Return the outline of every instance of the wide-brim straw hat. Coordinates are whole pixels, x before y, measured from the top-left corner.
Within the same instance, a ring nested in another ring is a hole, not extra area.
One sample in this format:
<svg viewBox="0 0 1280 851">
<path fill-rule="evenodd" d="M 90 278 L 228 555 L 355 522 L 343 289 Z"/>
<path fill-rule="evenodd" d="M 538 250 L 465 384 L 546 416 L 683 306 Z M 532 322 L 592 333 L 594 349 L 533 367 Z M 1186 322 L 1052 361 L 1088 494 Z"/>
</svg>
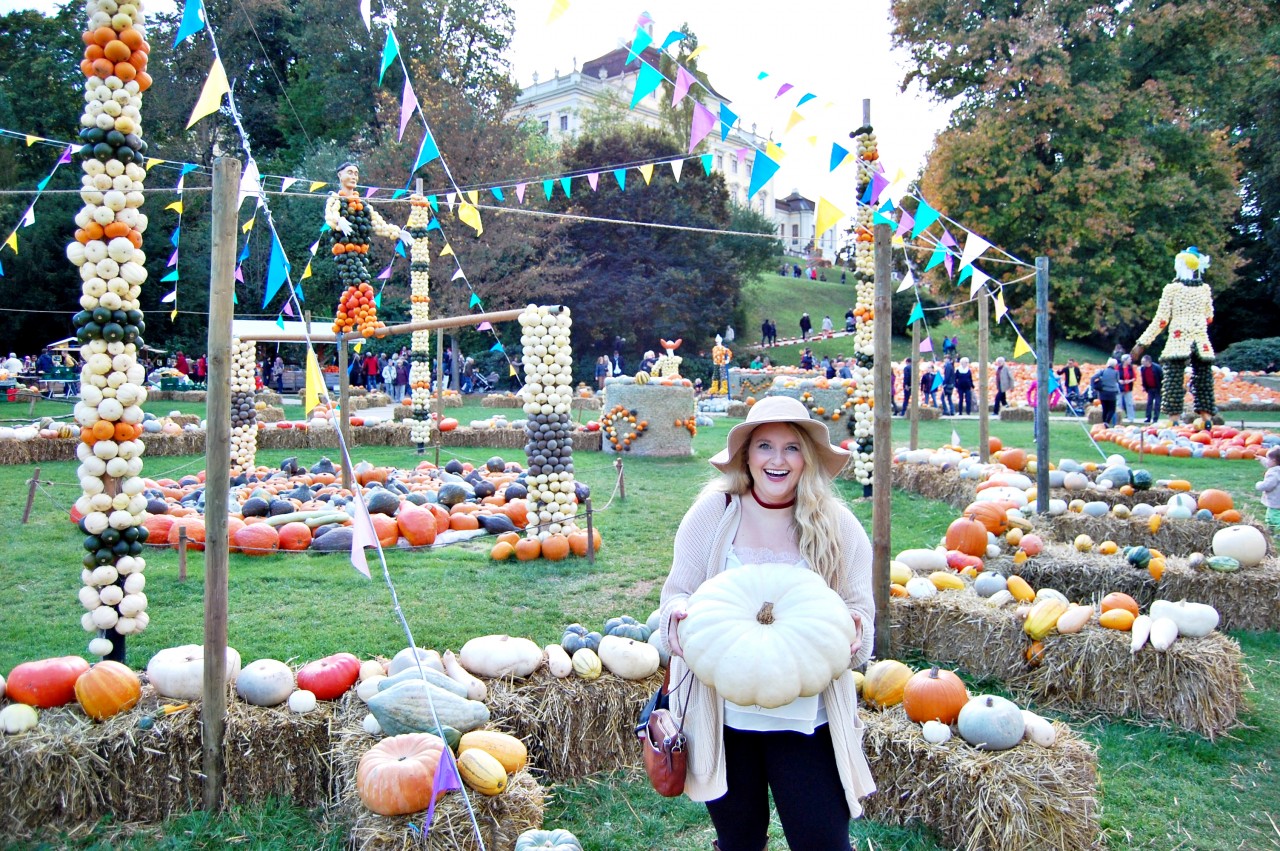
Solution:
<svg viewBox="0 0 1280 851">
<path fill-rule="evenodd" d="M 806 432 L 812 442 L 820 464 L 830 478 L 834 478 L 842 471 L 849 457 L 849 451 L 831 444 L 829 430 L 823 422 L 812 419 L 804 405 L 796 399 L 785 396 L 771 396 L 758 401 L 750 408 L 747 418 L 741 423 L 733 427 L 728 434 L 726 447 L 710 459 L 710 463 L 723 473 L 732 472 L 738 456 L 753 430 L 758 426 L 770 423 L 785 423 L 790 424 Z"/>
</svg>

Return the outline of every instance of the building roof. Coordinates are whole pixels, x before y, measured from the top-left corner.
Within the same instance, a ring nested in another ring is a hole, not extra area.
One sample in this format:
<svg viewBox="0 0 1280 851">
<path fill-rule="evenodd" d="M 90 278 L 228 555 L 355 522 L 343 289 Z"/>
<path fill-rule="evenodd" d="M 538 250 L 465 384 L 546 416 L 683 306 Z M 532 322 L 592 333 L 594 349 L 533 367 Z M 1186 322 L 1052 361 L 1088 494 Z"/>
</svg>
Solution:
<svg viewBox="0 0 1280 851">
<path fill-rule="evenodd" d="M 625 64 L 630 50 L 630 43 L 600 56 L 584 63 L 581 70 L 583 76 L 595 79 L 600 77 L 600 70 L 604 69 L 608 78 L 620 76 L 626 73 L 639 72 L 639 63 Z M 659 66 L 662 54 L 657 48 L 650 46 L 641 51 L 640 56 L 642 60 L 655 68 Z M 707 88 L 712 96 L 726 103 L 731 102 L 707 83 Z"/>
<path fill-rule="evenodd" d="M 776 209 L 783 212 L 802 212 L 813 211 L 815 207 L 813 202 L 793 190 L 791 194 L 784 198 L 777 199 L 775 203 Z"/>
</svg>

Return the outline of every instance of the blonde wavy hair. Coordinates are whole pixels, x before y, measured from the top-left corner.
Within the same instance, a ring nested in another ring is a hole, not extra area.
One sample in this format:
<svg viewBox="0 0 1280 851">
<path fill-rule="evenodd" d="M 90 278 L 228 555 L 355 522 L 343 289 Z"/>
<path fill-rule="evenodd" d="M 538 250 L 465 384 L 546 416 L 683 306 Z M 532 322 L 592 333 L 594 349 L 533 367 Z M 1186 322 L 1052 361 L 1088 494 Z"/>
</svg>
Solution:
<svg viewBox="0 0 1280 851">
<path fill-rule="evenodd" d="M 805 464 L 798 481 L 792 523 L 796 530 L 800 552 L 814 572 L 818 573 L 833 590 L 838 590 L 838 576 L 844 558 L 839 508 L 844 504 L 835 494 L 819 460 L 815 446 L 807 432 L 784 423 L 797 437 Z M 747 462 L 750 440 L 749 436 L 734 459 L 732 470 L 714 477 L 704 488 L 702 494 L 725 493 L 743 496 L 750 491 L 752 480 Z"/>
</svg>

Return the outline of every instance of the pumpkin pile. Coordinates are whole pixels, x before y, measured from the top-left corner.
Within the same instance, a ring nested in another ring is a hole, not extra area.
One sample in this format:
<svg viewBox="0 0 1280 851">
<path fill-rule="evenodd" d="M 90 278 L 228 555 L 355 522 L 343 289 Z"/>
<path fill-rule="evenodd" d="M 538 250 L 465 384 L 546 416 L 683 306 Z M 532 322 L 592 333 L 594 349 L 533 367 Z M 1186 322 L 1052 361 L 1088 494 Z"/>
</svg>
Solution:
<svg viewBox="0 0 1280 851">
<path fill-rule="evenodd" d="M 141 240 L 149 222 L 142 212 L 147 144 L 142 138 L 141 115 L 142 94 L 152 84 L 146 69 L 150 47 L 144 37 L 142 3 L 119 7 L 110 0 L 89 0 L 89 26 L 81 36 L 84 43 L 85 107 L 81 117 L 82 208 L 75 216 L 77 231 L 65 252 L 82 279 L 81 310 L 73 319 L 82 348 L 81 397 L 73 412 L 81 431 L 78 474 L 83 494 L 76 504 L 86 551 L 80 600 L 87 610 L 81 621 L 86 631 L 99 633 L 90 643 L 90 652 L 101 657 L 113 652 L 116 637 L 139 632 L 147 627 L 146 598 L 142 593 L 144 561 L 139 557 L 146 532 L 141 526 L 146 501 L 143 497 L 141 425 L 146 397 L 145 372 L 136 355 L 146 329 L 139 299 L 147 274 Z"/>
<path fill-rule="evenodd" d="M 605 621 L 603 632 L 591 631 L 577 622 L 566 627 L 559 643 L 544 647 L 549 671 L 559 679 L 575 674 L 583 679 L 594 680 L 605 670 L 623 679 L 640 680 L 648 678 L 668 662 L 670 656 L 657 631 L 659 612 L 655 609 L 644 624 L 629 616 L 618 616 Z"/>
<path fill-rule="evenodd" d="M 411 209 L 405 228 L 416 241 L 410 249 L 410 273 L 411 295 L 410 318 L 413 323 L 430 319 L 429 277 L 430 261 L 430 246 L 427 238 L 431 215 L 429 203 L 422 195 L 416 193 L 410 197 Z M 411 438 L 420 448 L 429 442 L 431 429 L 429 414 L 431 393 L 430 356 L 429 348 L 431 332 L 426 330 L 412 332 L 410 354 L 410 395 L 407 401 L 412 409 Z"/>
<path fill-rule="evenodd" d="M 854 478 L 865 487 L 871 484 L 874 464 L 873 434 L 874 380 L 873 364 L 875 319 L 874 294 L 875 256 L 872 207 L 865 205 L 857 205 L 857 239 L 855 243 L 854 270 L 855 283 L 853 393 L 849 399 L 854 403 L 852 416 L 848 421 Z M 879 157 L 877 136 L 869 129 L 857 137 L 855 153 L 858 159 L 857 183 L 859 193 L 863 192 L 872 178 L 873 164 Z"/>
<path fill-rule="evenodd" d="M 1114 443 L 1130 451 L 1137 452 L 1140 448 L 1153 455 L 1180 458 L 1210 458 L 1230 460 L 1251 460 L 1266 453 L 1271 447 L 1280 445 L 1280 434 L 1261 430 L 1240 430 L 1227 426 L 1217 426 L 1197 421 L 1191 424 L 1174 427 L 1131 426 L 1108 428 L 1099 424 L 1092 427 L 1091 433 L 1095 440 Z"/>
</svg>

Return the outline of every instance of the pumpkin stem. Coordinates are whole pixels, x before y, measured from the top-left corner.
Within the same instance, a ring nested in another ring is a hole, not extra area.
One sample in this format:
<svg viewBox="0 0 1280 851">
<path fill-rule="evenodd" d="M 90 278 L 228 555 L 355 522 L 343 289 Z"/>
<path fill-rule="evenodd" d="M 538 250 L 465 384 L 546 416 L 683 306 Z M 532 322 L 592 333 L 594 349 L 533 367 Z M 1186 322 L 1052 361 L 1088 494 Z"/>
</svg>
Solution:
<svg viewBox="0 0 1280 851">
<path fill-rule="evenodd" d="M 934 665 L 931 669 L 928 676 L 932 679 L 938 679 L 940 672 L 938 665 Z"/>
<path fill-rule="evenodd" d="M 765 602 L 760 609 L 757 615 L 757 621 L 762 624 L 768 625 L 774 623 L 773 610 L 773 602 Z"/>
</svg>

